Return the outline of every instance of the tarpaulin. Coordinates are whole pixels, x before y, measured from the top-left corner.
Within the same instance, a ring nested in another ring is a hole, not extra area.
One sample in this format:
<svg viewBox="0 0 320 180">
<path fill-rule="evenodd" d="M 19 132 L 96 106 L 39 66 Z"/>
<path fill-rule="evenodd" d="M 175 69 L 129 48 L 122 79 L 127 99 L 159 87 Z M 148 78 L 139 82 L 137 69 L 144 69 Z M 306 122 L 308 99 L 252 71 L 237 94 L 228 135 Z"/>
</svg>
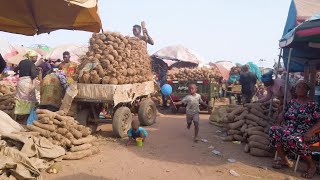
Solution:
<svg viewBox="0 0 320 180">
<path fill-rule="evenodd" d="M 99 32 L 102 26 L 100 18 L 98 14 L 97 0 L 27 0 L 0 0 L 0 30 L 7 32 L 28 35 L 32 35 L 51 32 L 59 29 L 80 30 L 94 32 Z"/>
</svg>

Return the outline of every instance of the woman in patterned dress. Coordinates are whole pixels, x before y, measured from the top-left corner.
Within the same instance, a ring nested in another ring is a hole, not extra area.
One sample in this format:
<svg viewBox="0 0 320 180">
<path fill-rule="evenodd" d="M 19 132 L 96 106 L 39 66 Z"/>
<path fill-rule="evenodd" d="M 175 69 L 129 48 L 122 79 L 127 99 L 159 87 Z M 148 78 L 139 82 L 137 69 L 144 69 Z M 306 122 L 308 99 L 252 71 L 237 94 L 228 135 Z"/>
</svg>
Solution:
<svg viewBox="0 0 320 180">
<path fill-rule="evenodd" d="M 278 161 L 272 166 L 275 168 L 280 168 L 284 166 L 288 167 L 292 167 L 293 163 L 287 157 L 286 153 L 294 153 L 303 156 L 306 160 L 308 165 L 308 169 L 302 176 L 305 178 L 312 178 L 316 172 L 316 166 L 312 159 L 311 154 L 310 145 L 315 143 L 320 140 L 320 136 L 316 133 L 320 126 L 320 112 L 319 105 L 312 101 L 308 97 L 308 91 L 310 90 L 310 86 L 303 80 L 299 80 L 296 84 L 295 91 L 297 98 L 290 101 L 287 106 L 286 110 L 284 114 L 279 115 L 279 126 L 271 126 L 269 133 L 271 140 L 271 146 L 276 148 L 276 150 L 282 161 Z"/>
</svg>

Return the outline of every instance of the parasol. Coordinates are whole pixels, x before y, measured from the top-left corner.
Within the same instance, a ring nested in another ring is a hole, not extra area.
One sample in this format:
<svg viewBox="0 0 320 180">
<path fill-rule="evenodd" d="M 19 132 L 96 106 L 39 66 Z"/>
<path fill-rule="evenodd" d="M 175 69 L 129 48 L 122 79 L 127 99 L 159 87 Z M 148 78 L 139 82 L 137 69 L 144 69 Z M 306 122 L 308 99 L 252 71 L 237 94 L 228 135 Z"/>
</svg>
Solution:
<svg viewBox="0 0 320 180">
<path fill-rule="evenodd" d="M 48 33 L 59 29 L 80 30 L 94 32 L 99 32 L 101 28 L 101 21 L 97 11 L 97 0 L 27 0 L 0 0 L 0 30 L 7 32 L 32 36 L 33 35 L 44 33 Z"/>
<path fill-rule="evenodd" d="M 15 49 L 9 42 L 4 39 L 0 38 L 0 53 L 4 59 L 6 59 L 15 55 L 18 53 Z"/>
<path fill-rule="evenodd" d="M 70 52 L 70 56 L 71 56 L 70 60 L 74 62 L 79 63 L 79 61 L 78 61 L 81 56 L 86 54 L 87 51 L 88 53 L 88 46 L 86 45 L 71 44 L 67 44 L 65 45 L 61 45 L 54 48 L 51 51 L 45 58 L 54 61 L 58 60 L 58 59 L 62 60 L 63 58 L 63 52 L 67 51 Z"/>
<path fill-rule="evenodd" d="M 17 54 L 7 59 L 6 58 L 7 63 L 14 64 L 14 65 L 18 65 L 20 62 L 21 61 L 27 58 L 24 56 L 30 51 L 32 51 L 32 49 L 22 46 L 18 46 L 20 47 L 14 47 L 14 48 L 17 52 Z M 38 59 L 40 59 L 40 54 L 38 54 Z"/>
</svg>

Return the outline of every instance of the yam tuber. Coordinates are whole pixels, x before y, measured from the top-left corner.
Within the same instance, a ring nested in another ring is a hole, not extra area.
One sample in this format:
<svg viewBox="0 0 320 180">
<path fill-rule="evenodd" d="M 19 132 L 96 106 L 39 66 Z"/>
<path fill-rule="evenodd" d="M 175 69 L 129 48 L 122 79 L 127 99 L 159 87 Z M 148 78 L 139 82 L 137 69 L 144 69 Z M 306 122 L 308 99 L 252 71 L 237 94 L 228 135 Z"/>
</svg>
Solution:
<svg viewBox="0 0 320 180">
<path fill-rule="evenodd" d="M 255 122 L 261 126 L 264 127 L 268 125 L 268 123 L 260 118 L 252 114 L 247 114 L 246 117 L 248 120 L 251 120 Z"/>
<path fill-rule="evenodd" d="M 247 124 L 243 124 L 243 125 L 240 130 L 243 134 L 248 127 L 248 125 Z"/>
<path fill-rule="evenodd" d="M 242 127 L 242 126 L 245 122 L 245 120 L 239 120 L 239 121 L 232 123 L 229 124 L 230 129 L 238 129 L 236 128 Z"/>
<path fill-rule="evenodd" d="M 51 132 L 55 131 L 56 127 L 54 125 L 44 124 L 41 123 L 37 121 L 33 121 L 33 125 L 34 125 L 45 130 L 51 131 Z"/>
<path fill-rule="evenodd" d="M 76 146 L 72 146 L 70 149 L 71 152 L 76 152 L 86 150 L 91 148 L 92 146 L 92 144 L 81 144 L 83 145 Z"/>
<path fill-rule="evenodd" d="M 270 143 L 269 139 L 265 137 L 257 135 L 254 135 L 250 136 L 248 140 L 249 142 L 252 141 L 258 142 L 266 145 L 269 145 Z"/>
<path fill-rule="evenodd" d="M 69 131 L 65 128 L 58 128 L 56 132 L 62 135 L 66 135 L 68 132 Z"/>
<path fill-rule="evenodd" d="M 76 139 L 78 139 L 82 137 L 82 133 L 79 131 L 75 129 L 71 129 L 69 130 Z"/>
<path fill-rule="evenodd" d="M 268 116 L 265 115 L 261 112 L 263 111 L 258 111 L 257 109 L 253 108 L 249 110 L 251 111 L 250 112 L 258 117 L 259 117 L 265 120 L 269 120 Z"/>
<path fill-rule="evenodd" d="M 239 116 L 235 117 L 234 121 L 237 121 L 245 119 L 246 114 L 248 114 L 248 111 L 246 110 L 244 110 Z"/>
<path fill-rule="evenodd" d="M 270 147 L 269 146 L 258 142 L 252 141 L 249 142 L 249 146 L 250 148 L 254 148 L 261 149 L 266 151 L 270 151 Z"/>
<path fill-rule="evenodd" d="M 28 130 L 33 131 L 41 133 L 39 134 L 41 135 L 48 138 L 50 137 L 50 131 L 46 130 L 43 129 L 33 125 L 28 125 L 26 126 Z"/>
<path fill-rule="evenodd" d="M 252 131 L 259 131 L 263 132 L 264 130 L 264 128 L 260 126 L 258 126 L 256 127 L 249 128 L 245 131 L 247 132 L 251 130 Z"/>
<path fill-rule="evenodd" d="M 264 150 L 256 148 L 250 148 L 250 154 L 254 156 L 261 157 L 272 157 L 272 153 L 270 153 Z"/>
<path fill-rule="evenodd" d="M 259 125 L 255 122 L 250 120 L 246 120 L 246 123 L 253 126 L 257 126 Z"/>
<path fill-rule="evenodd" d="M 269 136 L 263 132 L 259 131 L 249 130 L 248 133 L 250 136 L 253 135 L 257 135 L 267 138 L 269 138 Z"/>
<path fill-rule="evenodd" d="M 234 120 L 236 115 L 238 115 L 245 110 L 244 109 L 244 108 L 240 106 L 227 115 L 228 119 L 233 121 Z"/>
<path fill-rule="evenodd" d="M 241 131 L 237 130 L 230 129 L 232 130 L 228 130 L 227 133 L 229 135 L 237 135 L 235 134 L 240 135 L 241 133 Z"/>
<path fill-rule="evenodd" d="M 86 157 L 93 155 L 99 152 L 99 149 L 97 147 L 93 147 L 91 148 L 86 150 L 75 152 L 67 152 L 63 157 L 64 160 L 78 160 L 83 158 Z"/>
<path fill-rule="evenodd" d="M 40 117 L 44 116 L 42 117 L 49 117 L 49 119 L 54 119 L 56 115 L 56 113 L 50 111 L 45 109 L 37 109 L 36 112 L 38 116 L 38 119 L 43 119 Z"/>
<path fill-rule="evenodd" d="M 235 140 L 243 142 L 245 141 L 245 138 L 242 136 L 236 134 L 234 135 L 233 136 L 234 140 Z"/>
<path fill-rule="evenodd" d="M 87 137 L 76 140 L 73 140 L 72 143 L 74 145 L 79 145 L 87 143 L 90 143 L 96 140 L 96 138 L 94 136 L 91 135 L 87 136 Z"/>
<path fill-rule="evenodd" d="M 249 153 L 249 149 L 250 151 L 249 146 L 247 143 L 244 148 L 244 152 L 247 153 Z"/>
<path fill-rule="evenodd" d="M 233 141 L 233 136 L 232 135 L 230 136 L 222 137 L 222 140 L 225 141 Z"/>
</svg>

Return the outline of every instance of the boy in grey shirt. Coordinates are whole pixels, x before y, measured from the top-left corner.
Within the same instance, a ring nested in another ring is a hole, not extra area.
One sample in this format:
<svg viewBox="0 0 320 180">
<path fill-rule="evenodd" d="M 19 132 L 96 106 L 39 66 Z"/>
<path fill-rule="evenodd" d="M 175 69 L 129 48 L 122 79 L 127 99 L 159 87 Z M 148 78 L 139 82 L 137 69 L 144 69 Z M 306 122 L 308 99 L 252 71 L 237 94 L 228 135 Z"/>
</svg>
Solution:
<svg viewBox="0 0 320 180">
<path fill-rule="evenodd" d="M 197 93 L 197 88 L 195 84 L 191 84 L 190 83 L 189 88 L 190 95 L 188 95 L 181 100 L 182 101 L 176 102 L 173 104 L 178 105 L 186 104 L 186 113 L 187 125 L 187 129 L 191 129 L 190 128 L 193 121 L 195 128 L 195 134 L 194 141 L 196 142 L 198 141 L 199 123 L 199 111 L 200 113 L 199 104 L 200 104 L 208 108 L 212 108 L 213 107 L 209 106 L 202 101 L 200 94 Z"/>
</svg>

